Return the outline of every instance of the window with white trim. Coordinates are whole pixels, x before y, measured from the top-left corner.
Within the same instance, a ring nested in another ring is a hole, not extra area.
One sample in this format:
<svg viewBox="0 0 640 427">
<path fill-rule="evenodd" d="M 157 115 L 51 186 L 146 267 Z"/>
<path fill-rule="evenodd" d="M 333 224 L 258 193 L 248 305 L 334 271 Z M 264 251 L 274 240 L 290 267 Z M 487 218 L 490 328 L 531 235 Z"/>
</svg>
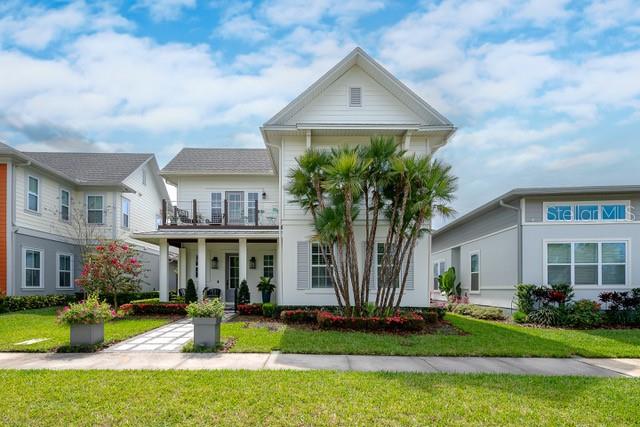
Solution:
<svg viewBox="0 0 640 427">
<path fill-rule="evenodd" d="M 256 207 L 256 203 L 259 198 L 259 192 L 248 192 L 247 194 L 248 206 L 247 210 L 248 224 L 254 224 L 256 221 L 256 214 L 257 212 Z"/>
<path fill-rule="evenodd" d="M 622 286 L 627 284 L 627 241 L 581 241 L 579 242 L 550 242 L 546 244 L 546 260 L 545 271 L 547 284 L 570 284 L 577 287 L 584 286 Z"/>
<path fill-rule="evenodd" d="M 90 224 L 104 224 L 104 197 L 101 195 L 87 195 L 87 222 Z"/>
<path fill-rule="evenodd" d="M 377 285 L 380 286 L 380 278 L 382 270 L 385 251 L 385 243 L 380 242 L 376 244 L 376 269 Z M 400 276 L 402 276 L 402 272 L 400 272 L 394 283 L 394 287 L 398 289 L 400 281 Z M 390 269 L 387 270 L 390 271 Z"/>
<path fill-rule="evenodd" d="M 70 192 L 64 189 L 60 189 L 60 219 L 63 221 L 70 221 Z"/>
<path fill-rule="evenodd" d="M 480 253 L 471 253 L 470 256 L 470 292 L 479 292 L 480 288 Z"/>
<path fill-rule="evenodd" d="M 443 274 L 446 270 L 446 264 L 444 260 L 440 260 L 433 263 L 433 270 L 434 280 L 433 289 L 435 290 L 439 290 L 439 284 L 438 277 Z"/>
<path fill-rule="evenodd" d="M 66 254 L 58 253 L 57 256 L 57 287 L 63 289 L 73 289 L 73 254 Z"/>
<path fill-rule="evenodd" d="M 270 254 L 267 254 L 263 256 L 263 276 L 273 278 L 274 276 L 274 255 Z"/>
<path fill-rule="evenodd" d="M 323 254 L 320 244 L 316 242 L 311 242 L 311 288 L 332 288 L 333 286 Z M 325 254 L 327 249 L 325 245 Z M 327 258 L 331 255 L 327 254 Z"/>
<path fill-rule="evenodd" d="M 130 200 L 124 197 L 122 197 L 122 227 L 128 229 L 130 225 Z"/>
<path fill-rule="evenodd" d="M 23 248 L 23 288 L 43 288 L 42 256 L 42 251 L 38 249 Z"/>
<path fill-rule="evenodd" d="M 222 192 L 211 192 L 211 222 L 214 224 L 221 224 L 223 219 L 223 211 Z"/>
<path fill-rule="evenodd" d="M 39 178 L 32 176 L 28 176 L 27 201 L 27 210 L 34 212 L 39 212 L 40 208 L 39 198 L 40 182 Z"/>
<path fill-rule="evenodd" d="M 627 218 L 627 213 L 629 205 L 629 201 L 594 201 L 590 202 L 546 202 L 543 204 L 544 208 L 544 218 L 545 222 L 594 222 L 625 221 Z"/>
</svg>

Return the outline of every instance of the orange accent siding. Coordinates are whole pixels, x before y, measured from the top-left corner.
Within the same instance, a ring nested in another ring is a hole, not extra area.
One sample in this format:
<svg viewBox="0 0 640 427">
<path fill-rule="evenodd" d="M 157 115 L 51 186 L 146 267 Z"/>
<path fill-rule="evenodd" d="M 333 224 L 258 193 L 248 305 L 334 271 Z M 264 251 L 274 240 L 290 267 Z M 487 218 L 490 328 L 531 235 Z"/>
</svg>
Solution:
<svg viewBox="0 0 640 427">
<path fill-rule="evenodd" d="M 7 164 L 0 164 L 0 294 L 6 294 L 7 292 L 7 242 L 7 199 L 8 195 L 7 186 Z"/>
</svg>

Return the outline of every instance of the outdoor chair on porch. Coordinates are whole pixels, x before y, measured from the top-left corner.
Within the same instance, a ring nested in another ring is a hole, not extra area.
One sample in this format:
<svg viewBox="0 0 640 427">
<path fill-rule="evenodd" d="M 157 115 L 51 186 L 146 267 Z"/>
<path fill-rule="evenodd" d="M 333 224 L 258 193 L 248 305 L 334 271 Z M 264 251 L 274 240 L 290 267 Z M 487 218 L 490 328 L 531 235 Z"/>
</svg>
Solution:
<svg viewBox="0 0 640 427">
<path fill-rule="evenodd" d="M 217 288 L 205 288 L 203 292 L 204 297 L 208 299 L 211 298 L 218 298 L 218 300 L 221 296 L 221 289 Z"/>
</svg>

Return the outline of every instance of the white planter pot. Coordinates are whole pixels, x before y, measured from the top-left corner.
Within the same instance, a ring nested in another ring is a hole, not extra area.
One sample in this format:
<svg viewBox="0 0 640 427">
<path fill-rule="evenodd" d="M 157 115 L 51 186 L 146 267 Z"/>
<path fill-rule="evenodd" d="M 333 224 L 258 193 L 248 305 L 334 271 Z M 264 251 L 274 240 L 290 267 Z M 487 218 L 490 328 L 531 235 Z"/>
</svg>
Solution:
<svg viewBox="0 0 640 427">
<path fill-rule="evenodd" d="M 97 324 L 72 324 L 70 328 L 70 346 L 86 346 L 99 344 L 104 341 L 104 323 L 99 323 Z"/>
<path fill-rule="evenodd" d="M 220 327 L 221 319 L 217 318 L 192 318 L 192 322 L 194 326 L 194 345 L 214 348 L 218 346 L 220 342 Z"/>
</svg>

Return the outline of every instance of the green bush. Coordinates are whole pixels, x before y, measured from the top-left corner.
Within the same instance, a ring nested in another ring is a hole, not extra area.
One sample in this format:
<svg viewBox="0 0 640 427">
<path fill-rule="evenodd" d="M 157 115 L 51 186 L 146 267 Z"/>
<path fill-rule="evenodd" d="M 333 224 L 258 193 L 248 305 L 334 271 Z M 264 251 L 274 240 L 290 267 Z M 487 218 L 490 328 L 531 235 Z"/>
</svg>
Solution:
<svg viewBox="0 0 640 427">
<path fill-rule="evenodd" d="M 593 328 L 601 325 L 604 321 L 604 316 L 600 309 L 600 305 L 597 303 L 586 299 L 578 301 L 574 304 L 570 308 L 566 318 L 566 324 L 573 327 L 582 328 Z"/>
<path fill-rule="evenodd" d="M 528 314 L 528 321 L 532 323 L 544 326 L 558 326 L 561 322 L 561 315 L 560 311 L 557 307 L 549 306 L 543 306 L 536 310 L 535 310 Z"/>
<path fill-rule="evenodd" d="M 238 292 L 238 304 L 249 304 L 250 302 L 250 292 L 246 280 L 242 280 Z"/>
<path fill-rule="evenodd" d="M 499 308 L 493 307 L 489 307 L 479 306 L 471 304 L 449 304 L 449 310 L 454 313 L 468 316 L 484 320 L 504 320 L 505 318 L 504 312 Z"/>
<path fill-rule="evenodd" d="M 446 312 L 446 308 L 442 307 L 428 307 L 423 309 L 419 311 L 427 322 L 428 324 L 429 322 L 428 318 L 432 318 L 432 315 L 436 315 L 435 316 L 436 321 L 439 321 L 443 319 Z M 415 311 L 417 310 L 412 310 Z"/>
<path fill-rule="evenodd" d="M 274 316 L 275 310 L 275 304 L 269 303 L 263 303 L 262 306 L 262 313 L 264 317 L 272 318 Z"/>
<path fill-rule="evenodd" d="M 516 287 L 516 304 L 518 311 L 522 312 L 526 315 L 533 311 L 535 302 L 534 291 L 537 287 L 535 285 L 527 284 L 517 284 Z"/>
<path fill-rule="evenodd" d="M 517 311 L 513 313 L 512 318 L 515 323 L 526 323 L 527 319 L 527 315 L 525 312 L 521 311 Z"/>
<path fill-rule="evenodd" d="M 441 293 L 445 295 L 448 299 L 454 297 L 459 297 L 461 294 L 461 284 L 459 281 L 456 285 L 456 272 L 454 267 L 450 267 L 449 269 L 442 274 L 437 278 L 439 285 L 439 289 Z"/>
<path fill-rule="evenodd" d="M 198 301 L 198 295 L 196 289 L 195 283 L 194 283 L 193 279 L 189 279 L 187 283 L 187 286 L 185 292 L 185 303 L 188 304 Z"/>
<path fill-rule="evenodd" d="M 420 313 L 424 320 L 426 324 L 432 324 L 437 323 L 439 319 L 438 317 L 438 313 L 434 311 L 424 311 Z"/>
<path fill-rule="evenodd" d="M 18 296 L 2 296 L 0 300 L 0 312 L 13 311 L 17 311 L 50 307 L 67 305 L 78 301 L 75 295 L 61 295 L 40 295 Z"/>
<path fill-rule="evenodd" d="M 194 302 L 189 304 L 186 308 L 187 315 L 191 318 L 216 318 L 221 319 L 224 314 L 224 304 L 217 298 L 206 300 L 199 302 Z"/>
</svg>

